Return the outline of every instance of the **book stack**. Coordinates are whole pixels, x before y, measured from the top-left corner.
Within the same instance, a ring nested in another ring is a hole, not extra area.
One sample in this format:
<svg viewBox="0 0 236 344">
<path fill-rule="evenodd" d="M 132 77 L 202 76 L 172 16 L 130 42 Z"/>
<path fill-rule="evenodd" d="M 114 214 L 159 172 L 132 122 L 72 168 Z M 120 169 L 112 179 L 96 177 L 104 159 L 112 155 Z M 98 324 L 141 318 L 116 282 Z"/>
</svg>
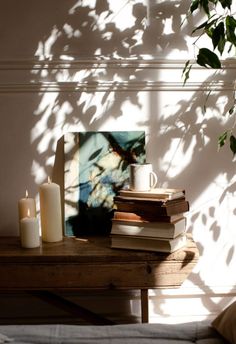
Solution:
<svg viewBox="0 0 236 344">
<path fill-rule="evenodd" d="M 179 189 L 168 189 L 156 188 L 146 192 L 135 191 L 122 189 L 118 193 L 114 198 L 114 203 L 115 209 L 112 221 L 111 238 L 111 248 L 117 248 L 143 250 L 171 253 L 178 249 L 183 248 L 186 244 L 186 219 L 185 214 L 189 209 L 189 203 L 185 197 L 185 190 Z"/>
</svg>

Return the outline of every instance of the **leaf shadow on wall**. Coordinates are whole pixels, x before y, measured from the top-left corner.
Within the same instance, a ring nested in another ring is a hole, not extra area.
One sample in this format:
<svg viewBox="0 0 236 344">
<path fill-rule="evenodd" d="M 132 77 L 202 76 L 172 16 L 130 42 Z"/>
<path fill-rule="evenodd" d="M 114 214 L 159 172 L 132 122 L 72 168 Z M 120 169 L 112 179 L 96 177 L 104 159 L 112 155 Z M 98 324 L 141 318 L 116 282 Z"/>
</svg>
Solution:
<svg viewBox="0 0 236 344">
<path fill-rule="evenodd" d="M 170 144 L 173 139 L 179 140 L 182 151 L 182 157 L 189 154 L 189 148 L 191 152 L 191 158 L 188 162 L 181 170 L 170 182 L 171 186 L 182 185 L 186 186 L 187 196 L 190 202 L 190 212 L 188 216 L 188 230 L 193 233 L 197 241 L 200 257 L 199 269 L 190 274 L 189 279 L 195 285 L 202 289 L 201 301 L 205 308 L 211 310 L 218 308 L 219 310 L 225 308 L 229 300 L 225 298 L 216 301 L 205 295 L 212 294 L 213 290 L 207 284 L 207 269 L 216 273 L 218 264 L 222 267 L 222 261 L 225 265 L 225 277 L 221 276 L 225 281 L 230 273 L 229 266 L 234 266 L 235 256 L 234 230 L 228 219 L 234 217 L 236 213 L 236 208 L 232 209 L 227 207 L 228 199 L 232 199 L 236 191 L 234 162 L 232 164 L 232 153 L 227 145 L 217 152 L 217 139 L 220 134 L 233 126 L 234 117 L 226 115 L 232 104 L 233 87 L 226 88 L 217 86 L 223 81 L 232 85 L 233 71 L 229 70 L 207 78 L 193 93 L 189 101 L 181 100 L 176 104 L 177 111 L 172 115 L 162 117 L 153 129 L 152 142 L 159 141 L 162 145 L 157 146 L 157 154 L 160 160 L 159 166 L 164 165 L 166 152 L 170 151 Z M 176 158 L 175 153 L 168 165 L 159 172 L 159 178 L 164 182 L 168 177 L 179 163 L 180 157 Z M 160 304 L 155 308 L 156 313 L 162 314 L 163 301 L 160 299 Z M 207 108 L 204 114 L 203 107 L 210 88 L 212 91 L 206 103 Z M 215 194 L 209 187 L 213 181 L 218 190 Z M 208 193 L 203 202 L 200 198 L 201 193 L 209 189 Z M 216 211 L 221 208 L 224 217 L 220 219 Z M 204 246 L 197 238 L 202 238 L 206 237 Z M 209 256 L 208 261 L 204 264 L 202 258 Z M 215 242 L 215 249 L 211 248 Z M 193 175 L 196 180 L 193 184 Z M 215 84 L 217 89 L 213 92 Z M 209 87 L 204 91 L 206 85 Z"/>
<path fill-rule="evenodd" d="M 157 4 L 149 3 L 149 7 L 141 3 L 133 4 L 125 1 L 116 14 L 108 1 L 95 1 L 93 6 L 84 6 L 83 2 L 72 1 L 63 8 L 65 15 L 53 16 L 54 7 L 47 8 L 47 22 L 44 27 L 38 29 L 38 44 L 36 54 L 40 62 L 39 67 L 33 66 L 31 75 L 32 81 L 39 84 L 39 103 L 35 113 L 35 122 L 32 129 L 33 142 L 30 149 L 37 154 L 32 157 L 44 172 L 45 177 L 51 174 L 52 166 L 51 161 L 54 155 L 56 143 L 59 137 L 68 130 L 79 127 L 86 131 L 95 131 L 106 126 L 107 121 L 112 119 L 117 120 L 124 114 L 123 105 L 128 102 L 138 109 L 142 109 L 143 105 L 140 100 L 139 93 L 148 90 L 147 70 L 141 66 L 134 69 L 109 64 L 109 59 L 116 59 L 118 64 L 122 59 L 133 58 L 140 60 L 146 55 L 152 58 L 168 56 L 174 49 L 187 50 L 187 44 L 185 39 L 186 27 L 180 28 L 181 18 L 187 11 L 187 4 L 182 1 L 174 1 Z M 220 153 L 220 164 L 214 150 L 214 136 L 220 125 L 216 118 L 207 119 L 199 124 L 197 114 L 200 94 L 196 91 L 190 101 L 180 101 L 178 105 L 180 110 L 165 120 L 161 117 L 145 119 L 139 123 L 140 127 L 150 127 L 149 146 L 157 148 L 156 155 L 163 158 L 169 149 L 169 143 L 175 138 L 181 138 L 183 145 L 183 152 L 187 151 L 194 135 L 196 139 L 189 164 L 177 174 L 173 180 L 174 185 L 186 185 L 189 191 L 190 202 L 194 201 L 207 187 L 227 163 L 228 156 Z M 133 24 L 126 27 L 121 28 L 115 23 L 116 16 L 123 12 L 127 5 L 132 7 Z M 201 175 L 203 167 L 211 156 L 212 168 L 207 170 L 207 176 L 198 180 L 195 186 L 191 184 L 193 170 L 196 176 Z M 202 137 L 203 124 L 210 128 L 208 145 L 203 143 Z M 193 274 L 189 277 L 195 284 L 204 285 L 204 281 L 199 274 Z M 160 96 L 152 93 L 150 97 L 150 113 L 157 113 L 153 103 Z M 161 181 L 171 180 L 166 169 L 158 174 Z M 213 225 L 212 231 L 216 241 L 217 224 Z M 136 85 L 141 81 L 141 88 L 131 88 L 132 82 Z M 166 22 L 171 22 L 171 30 L 166 30 Z M 181 128 L 175 125 L 176 119 L 183 124 Z M 200 212 L 192 217 L 191 222 L 195 221 L 197 216 L 201 216 Z M 204 253 L 203 247 L 198 243 L 200 254 Z M 162 125 L 166 128 L 163 133 L 159 131 Z M 95 59 L 100 59 L 99 64 L 94 63 Z M 50 84 L 47 90 L 45 85 L 46 81 Z M 92 59 L 91 68 L 86 68 Z M 42 146 L 46 146 L 45 150 L 37 149 Z M 228 172 L 229 180 L 233 176 Z M 214 100 L 211 107 L 215 108 Z M 76 64 L 72 60 L 81 62 Z M 227 262 L 231 259 L 229 254 Z M 86 64 L 81 63 L 84 59 Z"/>
</svg>

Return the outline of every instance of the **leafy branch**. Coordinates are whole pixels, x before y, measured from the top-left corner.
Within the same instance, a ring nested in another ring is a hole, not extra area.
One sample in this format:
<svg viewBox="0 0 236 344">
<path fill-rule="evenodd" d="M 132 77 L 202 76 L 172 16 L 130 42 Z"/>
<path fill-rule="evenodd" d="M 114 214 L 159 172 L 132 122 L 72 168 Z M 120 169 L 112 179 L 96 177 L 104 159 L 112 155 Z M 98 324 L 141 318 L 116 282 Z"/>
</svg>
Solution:
<svg viewBox="0 0 236 344">
<path fill-rule="evenodd" d="M 195 27 L 191 34 L 197 36 L 197 37 L 193 45 L 198 51 L 196 58 L 196 63 L 201 66 L 218 70 L 222 68 L 222 65 L 219 56 L 221 57 L 225 52 L 229 53 L 233 47 L 236 47 L 236 21 L 235 14 L 232 13 L 232 0 L 192 0 L 190 6 L 188 16 L 193 16 L 196 11 L 200 11 L 204 14 L 205 19 L 199 26 Z M 218 145 L 220 149 L 226 142 L 229 138 L 230 150 L 236 155 L 236 139 L 232 132 L 235 124 L 231 129 L 221 134 L 218 140 Z M 189 59 L 185 64 L 182 75 L 185 84 L 189 78 L 192 65 Z M 212 47 L 204 47 L 198 48 L 197 45 L 198 40 L 205 35 L 211 40 Z M 236 115 L 236 108 L 235 89 L 234 91 L 234 99 L 233 104 L 229 111 L 229 115 Z"/>
</svg>

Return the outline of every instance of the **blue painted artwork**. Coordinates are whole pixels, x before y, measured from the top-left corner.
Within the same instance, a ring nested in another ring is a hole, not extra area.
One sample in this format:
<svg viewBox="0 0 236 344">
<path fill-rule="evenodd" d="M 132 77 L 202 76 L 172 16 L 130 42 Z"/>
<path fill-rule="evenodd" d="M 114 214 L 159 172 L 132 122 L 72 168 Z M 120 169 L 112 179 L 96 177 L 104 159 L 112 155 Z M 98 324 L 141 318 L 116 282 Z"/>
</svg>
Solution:
<svg viewBox="0 0 236 344">
<path fill-rule="evenodd" d="M 114 131 L 110 132 L 84 132 L 74 133 L 73 144 L 67 142 L 70 148 L 66 155 L 71 162 L 76 157 L 74 163 L 67 165 L 65 172 L 75 177 L 66 179 L 73 180 L 73 185 L 65 185 L 65 191 L 67 195 L 65 199 L 69 206 L 75 207 L 72 212 L 65 210 L 65 235 L 69 236 L 94 235 L 106 235 L 110 233 L 111 227 L 111 219 L 113 215 L 113 199 L 119 189 L 124 187 L 128 184 L 129 172 L 129 164 L 136 162 L 142 163 L 145 162 L 145 131 Z M 72 192 L 74 196 L 73 202 L 70 198 Z M 77 171 L 70 171 L 72 166 Z M 78 178 L 75 183 L 75 178 Z"/>
</svg>

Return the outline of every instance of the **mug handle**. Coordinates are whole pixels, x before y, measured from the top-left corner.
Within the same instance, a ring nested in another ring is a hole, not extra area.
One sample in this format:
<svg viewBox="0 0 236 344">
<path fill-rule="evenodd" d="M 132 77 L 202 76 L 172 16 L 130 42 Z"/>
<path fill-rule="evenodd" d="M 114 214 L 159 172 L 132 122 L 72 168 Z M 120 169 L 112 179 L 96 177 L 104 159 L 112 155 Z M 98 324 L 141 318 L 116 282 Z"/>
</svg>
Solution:
<svg viewBox="0 0 236 344">
<path fill-rule="evenodd" d="M 156 172 L 151 171 L 150 174 L 150 188 L 154 188 L 155 187 L 157 183 L 157 179 L 158 179 L 156 174 L 154 173 Z"/>
</svg>

